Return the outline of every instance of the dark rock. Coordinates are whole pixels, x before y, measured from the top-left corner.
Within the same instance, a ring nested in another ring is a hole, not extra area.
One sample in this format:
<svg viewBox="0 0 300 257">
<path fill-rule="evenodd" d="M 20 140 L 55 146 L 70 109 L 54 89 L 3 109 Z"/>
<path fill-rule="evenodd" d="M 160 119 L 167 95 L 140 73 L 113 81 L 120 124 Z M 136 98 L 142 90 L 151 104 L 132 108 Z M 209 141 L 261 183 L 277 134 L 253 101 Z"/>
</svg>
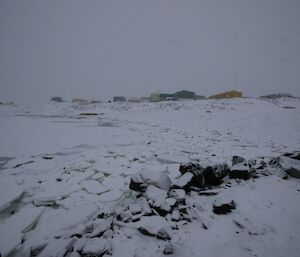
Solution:
<svg viewBox="0 0 300 257">
<path fill-rule="evenodd" d="M 139 227 L 138 230 L 138 231 L 144 235 L 149 236 L 155 236 L 155 234 L 152 234 L 150 231 L 143 227 Z"/>
<path fill-rule="evenodd" d="M 201 175 L 204 170 L 204 169 L 200 164 L 196 163 L 186 163 L 184 164 L 180 164 L 179 170 L 181 173 L 182 174 L 186 174 L 184 173 L 189 172 L 191 173 L 195 176 Z"/>
<path fill-rule="evenodd" d="M 283 156 L 279 157 L 279 164 L 282 169 L 289 175 L 293 177 L 298 178 L 300 179 L 300 161 L 296 159 L 293 159 L 289 157 L 288 157 Z"/>
<path fill-rule="evenodd" d="M 205 168 L 200 165 L 201 164 L 195 163 L 188 163 L 186 164 L 181 164 L 179 169 L 183 176 L 190 173 L 194 175 L 193 176 L 190 182 L 182 188 L 186 189 L 191 187 L 195 187 L 214 186 L 219 185 L 222 183 L 222 179 L 228 174 L 229 170 L 228 166 L 225 164 L 216 165 L 212 166 L 208 166 Z"/>
<path fill-rule="evenodd" d="M 282 155 L 296 160 L 300 160 L 300 152 L 294 152 L 290 153 L 286 153 Z"/>
<path fill-rule="evenodd" d="M 233 156 L 232 159 L 232 165 L 235 165 L 239 163 L 247 161 L 242 157 L 238 156 Z"/>
<path fill-rule="evenodd" d="M 156 239 L 165 240 L 170 240 L 171 238 L 171 237 L 166 229 L 163 228 L 159 230 L 156 236 L 158 238 Z"/>
<path fill-rule="evenodd" d="M 211 185 L 215 186 L 219 185 L 223 182 L 222 179 L 228 174 L 229 170 L 228 166 L 225 164 L 219 164 L 221 165 L 210 166 L 206 167 L 203 172 L 203 175 L 205 180 L 205 184 L 207 185 Z"/>
<path fill-rule="evenodd" d="M 233 166 L 232 166 L 229 172 L 229 177 L 232 179 L 238 178 L 239 179 L 248 180 L 250 177 L 250 168 L 248 162 L 242 162 L 237 164 Z"/>
<path fill-rule="evenodd" d="M 96 116 L 99 114 L 95 113 L 92 113 L 88 112 L 86 113 L 80 113 L 81 116 Z"/>
<path fill-rule="evenodd" d="M 214 196 L 218 194 L 218 192 L 207 192 L 203 191 L 205 192 L 201 191 L 198 193 L 198 194 L 202 196 Z"/>
<path fill-rule="evenodd" d="M 139 181 L 134 177 L 132 178 L 131 178 L 129 186 L 130 189 L 136 191 L 141 192 L 145 192 L 146 189 L 148 185 L 144 183 L 142 182 L 144 181 Z"/>
<path fill-rule="evenodd" d="M 213 211 L 214 213 L 219 215 L 222 214 L 227 214 L 231 212 L 232 210 L 236 208 L 236 205 L 234 201 L 229 202 L 231 203 L 227 203 L 216 206 L 215 204 L 213 207 Z"/>
<path fill-rule="evenodd" d="M 202 225 L 203 229 L 207 230 L 209 228 L 205 225 L 206 224 L 202 222 Z"/>
</svg>

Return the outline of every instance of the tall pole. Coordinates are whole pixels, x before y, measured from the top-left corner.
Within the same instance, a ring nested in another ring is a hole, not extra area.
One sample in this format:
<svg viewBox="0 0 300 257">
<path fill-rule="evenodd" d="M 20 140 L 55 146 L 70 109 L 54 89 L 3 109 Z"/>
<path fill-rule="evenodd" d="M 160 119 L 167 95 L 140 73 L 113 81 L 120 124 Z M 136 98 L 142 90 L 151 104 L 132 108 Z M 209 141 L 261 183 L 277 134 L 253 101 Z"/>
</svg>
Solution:
<svg viewBox="0 0 300 257">
<path fill-rule="evenodd" d="M 236 92 L 237 90 L 237 70 L 235 70 L 234 73 L 234 88 Z"/>
</svg>

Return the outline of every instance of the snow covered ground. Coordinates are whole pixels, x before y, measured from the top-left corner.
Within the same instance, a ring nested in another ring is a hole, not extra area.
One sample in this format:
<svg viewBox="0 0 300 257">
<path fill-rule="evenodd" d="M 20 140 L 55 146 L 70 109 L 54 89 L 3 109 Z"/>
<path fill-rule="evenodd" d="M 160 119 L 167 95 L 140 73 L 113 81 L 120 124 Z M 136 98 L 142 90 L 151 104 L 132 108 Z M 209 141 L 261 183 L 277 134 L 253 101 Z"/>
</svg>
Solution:
<svg viewBox="0 0 300 257">
<path fill-rule="evenodd" d="M 268 161 L 285 153 L 300 150 L 300 99 L 287 98 L 268 100 L 247 98 L 243 99 L 187 101 L 151 103 L 103 103 L 92 105 L 80 105 L 68 103 L 49 103 L 26 106 L 0 106 L 0 256 L 37 256 L 41 257 L 62 256 L 91 256 L 138 257 L 163 256 L 167 254 L 174 256 L 300 256 L 300 180 L 290 176 L 286 179 L 285 173 L 280 169 L 269 166 L 262 172 L 248 180 L 231 179 L 227 176 L 221 185 L 186 192 L 181 189 L 168 191 L 169 185 L 184 183 L 189 177 L 188 173 L 182 176 L 179 170 L 180 163 L 195 162 L 203 166 L 226 163 L 231 167 L 232 156 L 237 155 L 248 160 L 263 157 Z M 144 194 L 129 189 L 131 177 L 146 170 L 147 174 L 157 174 L 146 179 L 153 180 Z M 219 215 L 213 212 L 213 205 L 235 202 L 235 208 L 229 214 Z M 152 208 L 155 204 L 166 205 L 173 210 L 161 216 Z M 164 176 L 158 174 L 166 174 L 172 182 L 156 182 Z M 179 203 L 181 198 L 185 201 L 184 207 Z"/>
</svg>

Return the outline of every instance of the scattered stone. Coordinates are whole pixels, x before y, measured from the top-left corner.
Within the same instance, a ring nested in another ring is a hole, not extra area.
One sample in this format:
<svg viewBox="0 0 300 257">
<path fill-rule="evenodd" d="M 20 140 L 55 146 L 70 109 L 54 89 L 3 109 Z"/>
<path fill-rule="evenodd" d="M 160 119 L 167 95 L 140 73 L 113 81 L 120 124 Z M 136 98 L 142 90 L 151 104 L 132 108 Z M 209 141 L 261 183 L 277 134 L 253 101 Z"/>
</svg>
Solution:
<svg viewBox="0 0 300 257">
<path fill-rule="evenodd" d="M 95 113 L 88 112 L 86 113 L 80 113 L 81 116 L 96 116 L 99 114 Z"/>
<path fill-rule="evenodd" d="M 18 164 L 13 167 L 13 168 L 17 168 L 22 166 L 25 165 L 30 164 L 35 162 L 32 160 L 24 163 L 22 163 Z"/>
<path fill-rule="evenodd" d="M 159 230 L 156 236 L 158 238 L 156 239 L 165 240 L 169 240 L 171 239 L 171 235 L 170 237 L 168 230 L 165 228 L 163 228 Z"/>
<path fill-rule="evenodd" d="M 186 174 L 184 173 L 189 172 L 191 173 L 195 176 L 201 175 L 204 170 L 204 169 L 200 164 L 196 163 L 186 163 L 184 164 L 180 164 L 179 170 L 181 173 L 182 174 Z"/>
<path fill-rule="evenodd" d="M 42 156 L 42 158 L 46 160 L 50 160 L 54 158 L 53 156 Z"/>
<path fill-rule="evenodd" d="M 237 164 L 233 166 L 232 166 L 229 172 L 229 177 L 232 179 L 238 178 L 239 179 L 248 180 L 250 177 L 250 170 L 248 162 L 241 162 Z"/>
<path fill-rule="evenodd" d="M 286 153 L 282 156 L 285 156 L 296 160 L 300 160 L 300 153 L 298 150 L 297 152 L 287 153 Z"/>
<path fill-rule="evenodd" d="M 279 164 L 282 169 L 289 175 L 292 177 L 300 179 L 300 161 L 296 159 L 291 158 L 289 157 L 281 156 L 279 159 Z"/>
<path fill-rule="evenodd" d="M 216 206 L 215 204 L 213 207 L 213 211 L 214 213 L 219 215 L 223 214 L 227 214 L 231 212 L 232 212 L 232 210 L 236 208 L 236 205 L 234 201 L 229 202 L 231 203 L 227 203 Z"/>
<path fill-rule="evenodd" d="M 211 192 L 200 191 L 198 194 L 202 196 L 214 196 L 218 194 L 218 192 L 209 191 Z"/>
<path fill-rule="evenodd" d="M 219 185 L 223 182 L 222 179 L 228 174 L 229 170 L 227 164 L 218 164 L 220 165 L 210 166 L 206 167 L 203 172 L 203 175 L 205 180 L 205 184 L 207 185 L 211 185 L 215 186 Z"/>
<path fill-rule="evenodd" d="M 243 162 L 247 161 L 242 157 L 238 156 L 233 156 L 232 159 L 232 166 L 242 162 Z"/>
<path fill-rule="evenodd" d="M 206 224 L 202 222 L 202 225 L 203 229 L 207 230 L 209 228 L 205 225 Z"/>
<path fill-rule="evenodd" d="M 164 250 L 163 251 L 164 254 L 166 255 L 173 254 L 173 246 L 169 241 L 165 246 Z"/>
</svg>

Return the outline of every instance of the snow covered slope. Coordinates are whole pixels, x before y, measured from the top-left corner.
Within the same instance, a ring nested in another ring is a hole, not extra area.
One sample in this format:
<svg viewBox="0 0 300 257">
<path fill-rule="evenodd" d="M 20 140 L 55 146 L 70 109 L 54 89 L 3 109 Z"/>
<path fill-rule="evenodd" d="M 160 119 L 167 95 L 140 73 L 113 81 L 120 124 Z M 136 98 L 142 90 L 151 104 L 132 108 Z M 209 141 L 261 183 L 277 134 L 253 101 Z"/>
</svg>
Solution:
<svg viewBox="0 0 300 257">
<path fill-rule="evenodd" d="M 237 155 L 248 160 L 262 156 L 270 160 L 285 153 L 300 150 L 300 99 L 261 100 L 248 98 L 248 99 L 186 101 L 151 103 L 103 103 L 91 105 L 81 105 L 66 103 L 49 103 L 26 106 L 0 106 L 0 250 L 1 256 L 74 256 L 100 256 L 104 255 L 121 256 L 162 256 L 166 254 L 179 256 L 300 256 L 300 180 L 293 177 L 286 178 L 282 170 L 273 168 L 257 178 L 244 181 L 226 178 L 223 184 L 206 190 L 204 194 L 195 191 L 187 192 L 177 188 L 172 197 L 154 184 L 141 198 L 138 193 L 128 189 L 131 177 L 142 171 L 165 172 L 174 183 L 180 175 L 179 164 L 183 162 L 197 162 L 204 166 L 225 163 L 231 165 L 232 156 Z M 187 202 L 189 218 L 180 220 L 181 207 L 166 216 L 152 215 L 156 194 L 161 204 L 168 204 L 163 208 L 170 208 L 182 198 Z M 237 208 L 225 215 L 218 215 L 213 212 L 213 206 L 234 201 Z"/>
</svg>

